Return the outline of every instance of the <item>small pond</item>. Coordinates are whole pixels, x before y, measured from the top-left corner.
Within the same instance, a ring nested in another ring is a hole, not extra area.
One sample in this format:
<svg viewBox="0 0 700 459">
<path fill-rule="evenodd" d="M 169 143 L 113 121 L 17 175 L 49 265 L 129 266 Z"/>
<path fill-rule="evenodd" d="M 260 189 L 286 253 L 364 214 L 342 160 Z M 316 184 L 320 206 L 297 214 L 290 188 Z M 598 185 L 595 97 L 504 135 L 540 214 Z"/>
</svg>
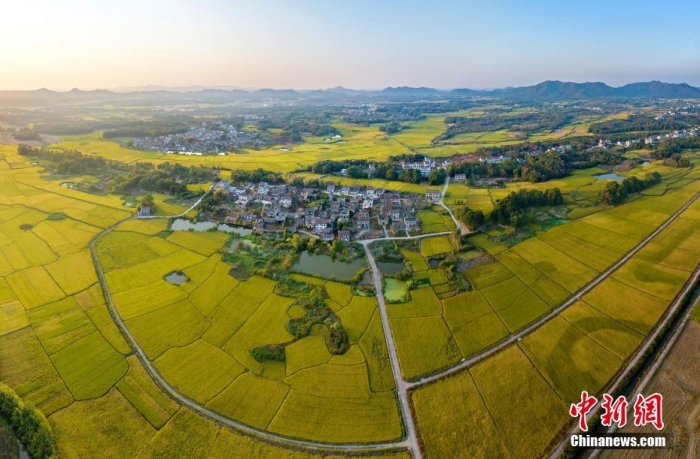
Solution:
<svg viewBox="0 0 700 459">
<path fill-rule="evenodd" d="M 391 278 L 385 278 L 384 281 L 385 284 L 384 289 L 384 296 L 387 301 L 392 302 L 398 302 L 403 301 L 406 299 L 408 292 L 408 286 L 405 281 L 401 281 Z"/>
<path fill-rule="evenodd" d="M 242 228 L 230 226 L 226 224 L 220 224 L 210 221 L 203 221 L 194 223 L 184 218 L 179 218 L 174 220 L 170 228 L 175 231 L 189 231 L 191 230 L 199 232 L 209 231 L 215 228 L 219 231 L 229 233 L 234 233 L 243 236 L 251 234 L 253 230 L 246 228 Z"/>
<path fill-rule="evenodd" d="M 622 181 L 626 178 L 613 173 L 609 173 L 605 174 L 597 175 L 594 177 L 599 180 L 609 180 Z"/>
<path fill-rule="evenodd" d="M 389 276 L 392 276 L 404 270 L 405 266 L 403 262 L 376 262 L 377 266 L 382 273 Z"/>
<path fill-rule="evenodd" d="M 329 278 L 334 277 L 337 279 L 351 279 L 359 269 L 366 267 L 366 262 L 362 259 L 356 259 L 349 263 L 338 261 L 334 261 L 330 256 L 322 254 L 317 255 L 304 251 L 300 256 L 299 261 L 292 266 L 293 271 Z"/>
<path fill-rule="evenodd" d="M 188 280 L 187 276 L 184 273 L 175 271 L 169 274 L 164 277 L 165 280 L 170 283 L 176 285 L 180 285 L 184 283 Z"/>
<path fill-rule="evenodd" d="M 429 261 L 429 265 L 431 269 L 437 269 L 439 266 L 442 260 L 438 259 L 430 259 Z"/>
</svg>

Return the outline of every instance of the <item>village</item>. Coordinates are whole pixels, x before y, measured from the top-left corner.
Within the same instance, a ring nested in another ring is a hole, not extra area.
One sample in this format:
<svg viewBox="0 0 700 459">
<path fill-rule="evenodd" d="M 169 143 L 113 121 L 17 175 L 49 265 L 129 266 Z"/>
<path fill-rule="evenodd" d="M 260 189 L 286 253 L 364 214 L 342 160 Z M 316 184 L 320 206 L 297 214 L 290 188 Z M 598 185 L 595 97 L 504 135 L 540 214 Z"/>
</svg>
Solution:
<svg viewBox="0 0 700 459">
<path fill-rule="evenodd" d="M 608 149 L 614 146 L 625 148 L 629 148 L 644 145 L 654 146 L 671 139 L 681 139 L 700 135 L 700 127 L 697 126 L 689 129 L 677 130 L 672 132 L 653 136 L 649 136 L 642 138 L 637 138 L 621 141 L 614 142 L 609 140 L 600 139 L 596 147 L 592 147 L 595 148 Z"/>
<path fill-rule="evenodd" d="M 307 234 L 329 241 L 337 239 L 344 243 L 353 240 L 383 237 L 388 235 L 407 236 L 420 234 L 421 226 L 417 213 L 439 201 L 441 194 L 440 189 L 427 189 L 424 195 L 408 193 L 398 193 L 368 186 L 340 186 L 329 182 L 321 189 L 280 184 L 270 184 L 266 182 L 235 184 L 222 180 L 213 185 L 213 194 L 223 198 L 218 210 L 226 213 L 225 222 L 251 228 L 258 234 L 287 232 Z"/>
<path fill-rule="evenodd" d="M 133 139 L 133 148 L 189 156 L 201 156 L 209 154 L 224 156 L 235 149 L 242 147 L 257 147 L 263 143 L 256 133 L 236 129 L 233 125 L 227 124 L 221 121 L 201 123 L 200 127 L 191 129 L 187 132 L 154 137 L 138 137 Z"/>
</svg>

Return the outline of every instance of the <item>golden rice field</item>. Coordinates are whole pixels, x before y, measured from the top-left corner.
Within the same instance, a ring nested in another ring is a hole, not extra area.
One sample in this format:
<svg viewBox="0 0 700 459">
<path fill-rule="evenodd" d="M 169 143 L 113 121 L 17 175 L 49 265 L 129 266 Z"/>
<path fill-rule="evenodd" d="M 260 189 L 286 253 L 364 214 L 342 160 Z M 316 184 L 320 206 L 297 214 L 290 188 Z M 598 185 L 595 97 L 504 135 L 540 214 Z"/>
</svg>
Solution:
<svg viewBox="0 0 700 459">
<path fill-rule="evenodd" d="M 296 279 L 321 284 L 334 304 L 352 345 L 346 355 L 334 356 L 329 355 L 323 336 L 311 335 L 287 347 L 287 364 L 261 363 L 252 358 L 250 350 L 259 345 L 289 343 L 293 338 L 285 328 L 293 313 L 293 299 L 273 293 L 275 282 L 258 276 L 240 282 L 228 274 L 229 268 L 216 252 L 227 239 L 215 233 L 174 232 L 164 239 L 158 236 L 159 226 L 129 223 L 99 240 L 98 251 L 117 310 L 138 342 L 166 380 L 181 393 L 196 401 L 244 423 L 288 436 L 331 442 L 389 441 L 401 435 L 398 408 L 392 394 L 393 380 L 386 367 L 386 348 L 378 349 L 376 343 L 384 341 L 380 328 L 368 328 L 377 308 L 375 299 L 354 296 L 348 285 L 296 275 Z M 319 429 L 318 423 L 324 422 L 329 426 L 354 417 L 358 425 L 349 431 L 336 428 Z M 182 285 L 173 285 L 163 279 L 171 271 L 182 271 L 189 279 Z M 269 395 L 258 400 L 243 398 L 245 393 L 264 393 Z M 350 381 L 349 370 L 358 383 L 344 389 L 339 380 Z M 360 344 L 371 339 L 371 348 Z M 309 378 L 303 374 L 328 375 Z M 364 394 L 360 403 L 355 400 L 360 393 Z M 300 417 L 299 409 L 308 415 Z"/>
<path fill-rule="evenodd" d="M 258 363 L 250 353 L 251 347 L 291 342 L 287 321 L 303 314 L 293 300 L 275 293 L 275 282 L 256 275 L 243 282 L 230 277 L 218 251 L 227 237 L 219 233 L 161 232 L 168 227 L 166 220 L 128 220 L 100 239 L 96 248 L 117 312 L 166 380 L 185 395 L 230 418 L 280 435 L 326 442 L 385 442 L 399 439 L 403 432 L 381 320 L 375 299 L 356 296 L 347 285 L 294 274 L 295 280 L 324 286 L 330 306 L 348 331 L 351 347 L 345 355 L 331 356 L 319 330 L 287 347 L 287 363 Z M 238 434 L 177 405 L 150 378 L 111 318 L 86 244 L 102 230 L 130 217 L 118 196 L 89 195 L 40 178 L 40 170 L 17 155 L 14 147 L 0 147 L 0 379 L 46 414 L 55 433 L 61 457 L 280 457 L 309 458 L 321 455 L 288 450 Z M 583 386 L 598 394 L 654 326 L 700 261 L 700 204 L 695 204 L 635 257 L 563 313 L 516 344 L 462 372 L 410 393 L 425 457 L 538 457 L 547 453 L 551 441 L 571 423 L 566 409 Z M 645 171 L 660 170 L 669 182 L 619 207 L 583 215 L 509 248 L 478 234 L 471 242 L 491 253 L 494 262 L 464 272 L 473 289 L 455 296 L 442 270 L 430 270 L 426 258 L 455 250 L 448 236 L 424 239 L 419 252 L 404 252 L 416 272 L 428 279 L 430 284 L 410 291 L 408 302 L 388 306 L 403 377 L 413 380 L 452 365 L 499 342 L 555 307 L 626 253 L 700 189 L 695 176 L 651 165 Z M 286 152 L 276 149 L 226 156 L 223 167 L 293 170 L 324 158 L 365 158 L 380 161 L 389 156 L 427 147 L 443 120 L 430 117 L 387 139 L 375 129 L 343 125 L 343 143 L 310 142 Z M 93 136 L 69 138 L 60 145 L 131 162 L 154 159 L 154 154 L 125 149 Z M 592 199 L 599 189 L 591 170 L 536 187 L 560 186 L 572 210 Z M 452 183 L 446 200 L 489 211 L 493 202 L 521 184 L 486 191 Z M 506 132 L 458 137 L 461 147 L 509 141 Z M 425 216 L 428 229 L 451 228 L 450 222 L 431 213 Z M 180 286 L 162 279 L 172 271 L 182 271 L 189 279 Z M 162 211 L 175 213 L 183 210 L 158 197 Z M 64 212 L 68 218 L 48 220 L 51 212 Z M 166 158 L 196 164 L 196 158 Z M 520 410 L 514 410 L 509 400 L 518 400 Z M 444 144 L 444 153 L 458 147 Z"/>
<path fill-rule="evenodd" d="M 700 251 L 695 243 L 700 225 L 696 203 L 609 278 L 582 297 L 580 301 L 517 343 L 467 370 L 414 391 L 412 397 L 420 434 L 428 457 L 445 457 L 455 453 L 457 447 L 467 448 L 471 457 L 539 457 L 547 454 L 551 442 L 572 425 L 567 406 L 579 399 L 582 388 L 598 395 L 657 322 L 690 275 L 689 266 L 698 267 Z M 491 305 L 498 304 L 498 291 L 488 292 L 500 284 L 492 284 L 482 290 L 468 293 L 473 307 L 461 307 L 462 302 L 445 300 L 445 316 L 454 328 L 493 314 L 477 293 L 481 292 Z M 675 205 L 651 201 L 646 203 L 647 210 L 669 214 L 684 201 L 677 197 Z M 642 207 L 625 205 L 612 210 L 624 222 Z M 474 435 L 488 429 L 499 431 L 497 436 Z M 583 261 L 583 256 L 572 250 L 570 256 Z M 525 250 L 520 255 L 532 258 L 535 267 L 538 262 Z M 509 285 L 502 290 L 516 290 L 516 285 Z M 454 422 L 458 419 L 471 419 L 467 423 Z M 518 405 L 515 410 L 511 403 L 515 399 Z M 517 276 L 501 282 L 513 282 Z M 571 224 L 559 227 L 566 231 Z M 643 237 L 641 230 L 635 237 Z"/>
<path fill-rule="evenodd" d="M 88 195 L 39 178 L 39 170 L 17 155 L 14 147 L 1 147 L 0 153 L 0 241 L 0 378 L 46 414 L 54 431 L 61 457 L 229 457 L 232 450 L 237 457 L 318 457 L 322 455 L 287 450 L 242 436 L 181 408 L 155 385 L 131 350 L 107 310 L 87 244 L 101 230 L 129 217 L 119 197 Z M 256 277 L 242 284 L 230 277 L 217 252 L 227 238 L 222 234 L 172 233 L 164 239 L 156 235 L 168 227 L 165 220 L 128 220 L 100 240 L 96 247 L 118 310 L 132 332 L 170 382 L 186 394 L 231 417 L 260 428 L 281 431 L 290 436 L 316 438 L 326 441 L 385 441 L 400 437 L 401 428 L 382 330 L 377 320 L 376 303 L 370 298 L 356 298 L 346 285 L 326 281 L 328 295 L 338 304 L 355 344 L 344 356 L 329 356 L 321 337 L 313 336 L 299 344 L 312 344 L 327 353 L 320 367 L 299 361 L 288 376 L 269 365 L 235 358 L 261 339 L 289 340 L 285 327 L 290 300 L 273 294 L 274 282 Z M 184 271 L 190 280 L 181 287 L 165 283 L 162 276 L 175 269 Z M 331 395 L 341 380 L 350 382 L 345 392 L 334 399 Z M 358 427 L 350 430 L 337 429 L 346 418 L 353 418 Z M 67 219 L 48 220 L 50 212 L 65 212 Z M 137 153 L 112 150 L 112 156 L 121 159 Z M 261 336 L 255 329 L 268 326 L 269 333 Z M 266 399 L 245 395 L 266 392 Z M 337 427 L 319 429 L 320 422 Z M 318 377 L 303 374 L 309 371 L 320 372 Z M 91 151 L 104 153 L 99 145 Z M 304 350 L 301 359 L 310 358 Z"/>
</svg>

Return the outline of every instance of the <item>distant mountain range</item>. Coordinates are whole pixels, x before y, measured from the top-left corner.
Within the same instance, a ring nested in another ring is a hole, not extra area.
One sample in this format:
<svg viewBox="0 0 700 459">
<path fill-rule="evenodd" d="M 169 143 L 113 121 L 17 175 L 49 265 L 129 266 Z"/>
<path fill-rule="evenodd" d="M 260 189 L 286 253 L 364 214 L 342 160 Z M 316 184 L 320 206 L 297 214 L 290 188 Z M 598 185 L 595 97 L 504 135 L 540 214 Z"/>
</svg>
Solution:
<svg viewBox="0 0 700 459">
<path fill-rule="evenodd" d="M 118 91 L 100 90 L 83 91 L 75 88 L 66 92 L 57 92 L 43 88 L 32 91 L 0 91 L 0 106 L 35 105 L 81 101 L 113 101 L 146 100 L 169 102 L 182 101 L 198 103 L 222 103 L 239 101 L 258 102 L 289 102 L 293 101 L 313 103 L 352 101 L 408 101 L 477 98 L 495 98 L 518 101 L 572 101 L 577 100 L 647 98 L 660 99 L 700 99 L 700 88 L 683 83 L 679 84 L 656 81 L 633 83 L 618 87 L 612 87 L 600 82 L 588 83 L 578 83 L 555 81 L 546 81 L 533 86 L 515 87 L 491 90 L 476 90 L 465 88 L 446 90 L 424 87 L 389 87 L 379 91 L 355 90 L 339 87 L 321 90 L 299 91 L 288 89 L 269 89 L 246 90 L 238 88 L 179 88 L 143 87 L 136 91 L 125 91 L 125 87 Z"/>
</svg>

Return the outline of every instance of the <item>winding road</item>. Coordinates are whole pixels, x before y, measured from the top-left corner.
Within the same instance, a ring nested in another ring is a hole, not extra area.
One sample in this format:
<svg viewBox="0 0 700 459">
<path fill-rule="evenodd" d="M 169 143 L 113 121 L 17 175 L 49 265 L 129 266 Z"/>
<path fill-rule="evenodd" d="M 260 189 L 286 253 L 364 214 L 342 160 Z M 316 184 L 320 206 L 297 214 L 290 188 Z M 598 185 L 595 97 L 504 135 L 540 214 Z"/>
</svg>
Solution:
<svg viewBox="0 0 700 459">
<path fill-rule="evenodd" d="M 354 452 L 361 453 L 384 452 L 410 450 L 415 458 L 421 458 L 415 439 L 415 431 L 412 427 L 412 420 L 405 424 L 410 425 L 414 440 L 406 439 L 401 441 L 380 443 L 358 444 L 338 444 L 308 441 L 276 434 L 253 427 L 222 415 L 185 396 L 165 380 L 126 326 L 113 303 L 113 299 L 97 254 L 96 243 L 115 228 L 126 220 L 122 220 L 98 233 L 89 243 L 89 247 L 92 259 L 111 317 L 123 335 L 153 381 L 167 394 L 182 405 L 186 406 L 195 412 L 216 422 L 263 441 L 285 447 L 323 453 Z M 157 218 L 176 218 L 181 217 L 197 207 L 207 193 L 188 209 L 180 214 L 169 216 L 145 216 L 140 219 Z"/>
<path fill-rule="evenodd" d="M 281 446 L 318 452 L 370 452 L 381 452 L 409 450 L 415 459 L 422 458 L 414 419 L 410 408 L 409 391 L 461 371 L 494 354 L 536 330 L 580 299 L 585 294 L 603 281 L 644 247 L 700 197 L 699 192 L 653 232 L 617 262 L 590 282 L 564 303 L 519 332 L 494 346 L 452 367 L 417 381 L 408 381 L 403 378 L 382 290 L 382 277 L 369 246 L 375 242 L 393 240 L 412 240 L 451 234 L 453 232 L 445 232 L 415 236 L 378 238 L 358 241 L 363 246 L 372 271 L 382 323 L 405 431 L 405 438 L 394 442 L 359 444 L 336 444 L 310 441 L 283 436 L 249 426 L 215 412 L 185 396 L 167 382 L 160 374 L 128 329 L 116 309 L 95 249 L 97 241 L 118 226 L 119 222 L 97 234 L 89 243 L 90 252 L 109 311 L 114 321 L 154 382 L 172 398 L 192 410 L 220 424 L 227 426 L 261 440 Z M 444 204 L 443 199 L 450 182 L 446 180 L 440 200 L 436 204 L 446 209 L 456 226 L 460 228 L 462 236 L 469 233 L 465 225 L 458 221 L 450 209 Z M 679 299 L 667 312 L 663 322 L 647 340 L 647 347 L 659 332 L 661 326 L 668 321 L 680 304 Z M 195 209 L 212 189 L 213 184 L 202 197 L 186 211 L 174 216 L 148 216 L 139 218 L 178 218 Z M 639 359 L 642 354 L 638 354 L 628 365 L 615 384 L 619 383 Z M 700 276 L 700 268 L 695 274 L 694 280 Z"/>
</svg>

